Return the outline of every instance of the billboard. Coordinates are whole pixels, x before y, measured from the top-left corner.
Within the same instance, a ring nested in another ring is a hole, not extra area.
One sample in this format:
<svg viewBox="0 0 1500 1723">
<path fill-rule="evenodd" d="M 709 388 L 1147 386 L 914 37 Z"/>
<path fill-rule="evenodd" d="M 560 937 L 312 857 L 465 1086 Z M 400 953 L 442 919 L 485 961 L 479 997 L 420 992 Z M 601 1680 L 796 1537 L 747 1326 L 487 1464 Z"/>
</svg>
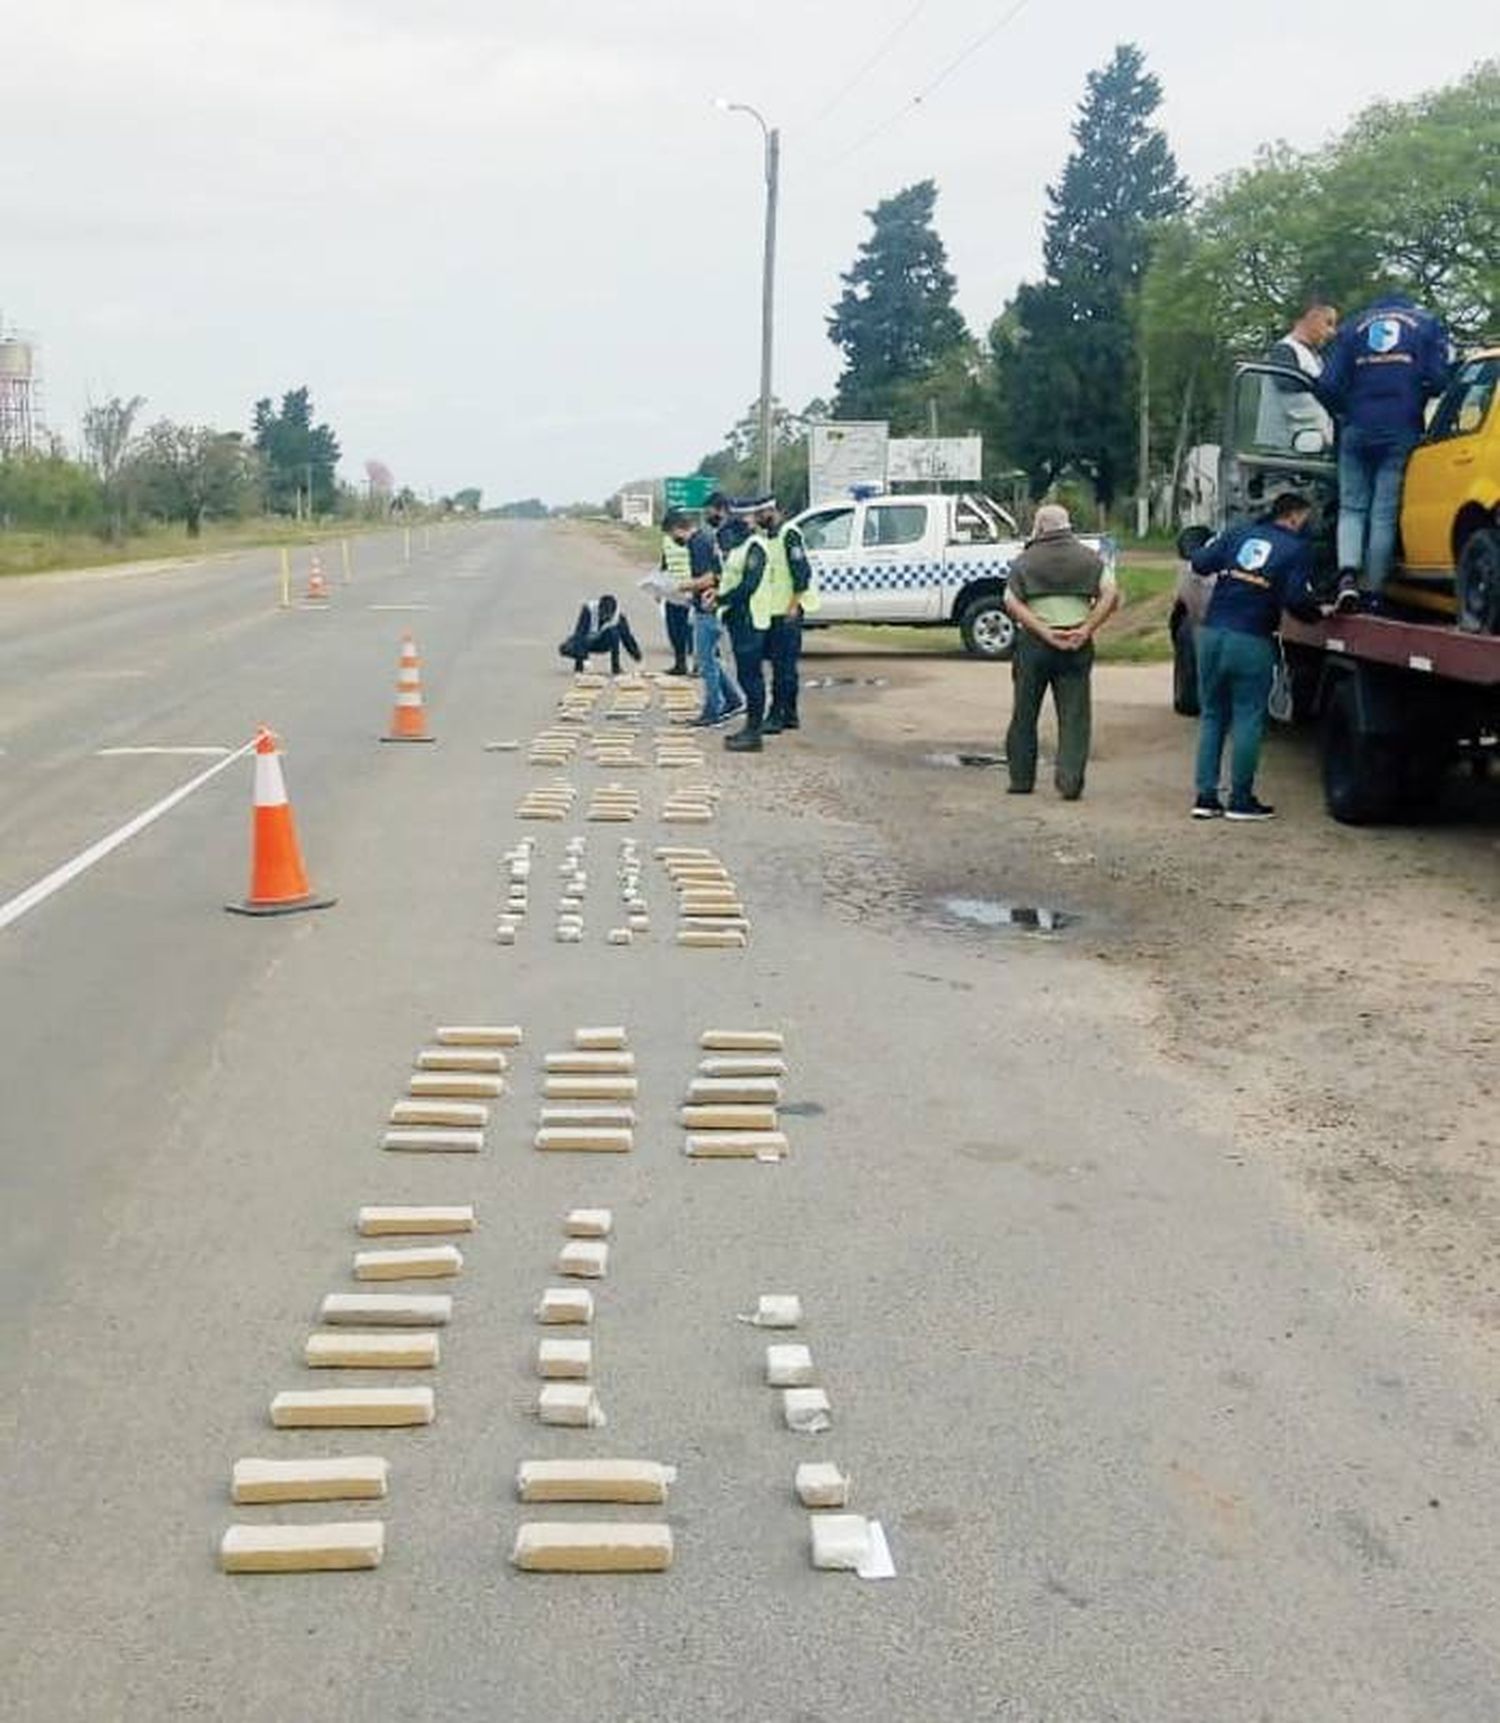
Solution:
<svg viewBox="0 0 1500 1723">
<path fill-rule="evenodd" d="M 913 438 L 889 440 L 886 477 L 891 484 L 931 484 L 943 482 L 977 482 L 981 479 L 982 459 L 982 438 L 977 435 L 959 438 Z"/>
<path fill-rule="evenodd" d="M 846 497 L 852 488 L 867 485 L 882 486 L 887 478 L 888 425 L 883 421 L 814 422 L 809 431 L 809 502 L 814 504 L 827 499 Z"/>
<path fill-rule="evenodd" d="M 620 494 L 620 519 L 626 524 L 647 527 L 651 526 L 654 512 L 651 492 L 627 493 Z"/>
</svg>

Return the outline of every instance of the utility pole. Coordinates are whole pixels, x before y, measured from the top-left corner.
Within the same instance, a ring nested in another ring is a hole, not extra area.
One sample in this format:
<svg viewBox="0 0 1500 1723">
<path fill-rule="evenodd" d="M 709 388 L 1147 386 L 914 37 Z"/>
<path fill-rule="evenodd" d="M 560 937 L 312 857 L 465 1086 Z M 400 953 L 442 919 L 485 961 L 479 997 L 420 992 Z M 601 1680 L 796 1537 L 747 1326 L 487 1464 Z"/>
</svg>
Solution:
<svg viewBox="0 0 1500 1723">
<path fill-rule="evenodd" d="M 1136 537 L 1143 540 L 1150 528 L 1150 505 L 1149 486 L 1150 464 L 1149 433 L 1149 360 L 1143 344 L 1141 358 L 1141 370 L 1139 396 L 1137 510 Z"/>
<path fill-rule="evenodd" d="M 773 357 L 775 248 L 779 192 L 779 129 L 771 128 L 766 136 L 766 201 L 763 258 L 762 339 L 760 393 L 760 487 L 763 493 L 772 490 L 773 444 L 774 435 L 772 379 Z"/>
<path fill-rule="evenodd" d="M 759 484 L 762 492 L 770 492 L 772 484 L 774 423 L 772 373 L 773 367 L 775 248 L 779 195 L 780 130 L 771 127 L 755 107 L 717 97 L 714 105 L 724 112 L 742 112 L 751 116 L 761 127 L 765 148 L 765 182 L 766 188 L 763 260 L 761 362 L 759 408 Z"/>
</svg>

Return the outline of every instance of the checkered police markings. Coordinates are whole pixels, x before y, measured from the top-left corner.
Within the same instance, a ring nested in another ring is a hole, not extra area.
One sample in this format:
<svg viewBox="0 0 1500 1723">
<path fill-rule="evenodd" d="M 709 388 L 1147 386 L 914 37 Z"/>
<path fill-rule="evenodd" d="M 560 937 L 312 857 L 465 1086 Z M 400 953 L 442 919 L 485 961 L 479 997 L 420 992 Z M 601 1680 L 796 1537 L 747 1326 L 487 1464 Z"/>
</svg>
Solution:
<svg viewBox="0 0 1500 1723">
<path fill-rule="evenodd" d="M 981 577 L 1003 578 L 1010 568 L 1011 558 L 987 558 L 948 563 L 926 561 L 913 563 L 820 567 L 817 572 L 818 588 L 824 592 L 855 591 L 885 591 L 961 584 L 963 580 Z"/>
</svg>

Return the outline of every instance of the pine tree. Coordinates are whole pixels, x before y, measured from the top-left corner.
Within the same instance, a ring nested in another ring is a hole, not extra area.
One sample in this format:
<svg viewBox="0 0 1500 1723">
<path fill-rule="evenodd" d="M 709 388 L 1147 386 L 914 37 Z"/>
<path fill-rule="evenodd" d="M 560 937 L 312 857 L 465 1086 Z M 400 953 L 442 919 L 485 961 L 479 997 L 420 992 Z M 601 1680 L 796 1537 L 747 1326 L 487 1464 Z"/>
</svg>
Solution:
<svg viewBox="0 0 1500 1723">
<path fill-rule="evenodd" d="M 844 290 L 827 322 L 830 340 L 844 351 L 844 368 L 838 382 L 835 407 L 838 418 L 891 419 L 893 431 L 926 429 L 920 408 L 914 406 L 913 386 L 929 378 L 970 339 L 962 317 L 954 305 L 955 278 L 948 269 L 945 249 L 932 223 L 938 188 L 930 179 L 905 188 L 867 213 L 873 227 L 850 271 L 841 277 Z"/>
<path fill-rule="evenodd" d="M 310 391 L 305 387 L 284 393 L 279 413 L 267 397 L 255 403 L 252 425 L 253 443 L 264 464 L 267 506 L 274 512 L 295 513 L 304 508 L 314 514 L 330 512 L 336 498 L 336 470 L 341 452 L 335 433 L 327 424 L 313 424 Z"/>
<path fill-rule="evenodd" d="M 1046 280 L 1021 287 L 1015 302 L 1015 331 L 1006 353 L 1005 396 L 1012 410 L 1012 443 L 1039 496 L 1069 466 L 1088 474 L 1101 504 L 1108 509 L 1134 471 L 1137 452 L 1135 403 L 1139 384 L 1134 312 L 1156 225 L 1183 210 L 1188 193 L 1163 132 L 1150 122 L 1161 104 L 1161 85 L 1134 44 L 1122 44 L 1106 67 L 1091 73 L 1072 134 L 1076 145 L 1057 184 L 1049 188 L 1044 247 Z"/>
</svg>

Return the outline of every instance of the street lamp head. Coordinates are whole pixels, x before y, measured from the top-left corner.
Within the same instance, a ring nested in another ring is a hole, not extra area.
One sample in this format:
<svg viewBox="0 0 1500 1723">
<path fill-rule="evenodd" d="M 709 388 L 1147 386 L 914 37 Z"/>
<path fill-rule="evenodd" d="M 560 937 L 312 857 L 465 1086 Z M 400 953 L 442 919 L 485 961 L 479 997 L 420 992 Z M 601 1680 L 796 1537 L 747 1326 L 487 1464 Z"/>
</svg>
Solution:
<svg viewBox="0 0 1500 1723">
<path fill-rule="evenodd" d="M 729 99 L 722 95 L 716 95 L 713 99 L 713 106 L 718 110 L 722 112 L 729 112 L 734 107 Z"/>
</svg>

